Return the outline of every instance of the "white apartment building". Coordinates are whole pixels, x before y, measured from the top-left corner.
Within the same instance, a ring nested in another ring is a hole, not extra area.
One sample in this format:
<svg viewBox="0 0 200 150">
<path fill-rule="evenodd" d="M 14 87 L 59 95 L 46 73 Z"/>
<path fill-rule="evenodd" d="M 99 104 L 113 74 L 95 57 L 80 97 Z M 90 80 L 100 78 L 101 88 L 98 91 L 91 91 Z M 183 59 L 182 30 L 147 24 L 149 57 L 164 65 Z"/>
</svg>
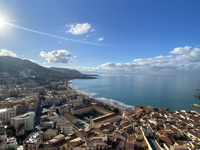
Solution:
<svg viewBox="0 0 200 150">
<path fill-rule="evenodd" d="M 9 123 L 11 118 L 15 117 L 16 115 L 15 109 L 13 108 L 7 108 L 5 109 L 0 109 L 0 121 L 2 121 L 2 123 Z"/>
<path fill-rule="evenodd" d="M 11 126 L 15 127 L 15 129 L 19 129 L 17 128 L 22 124 L 24 124 L 24 127 L 25 131 L 29 131 L 34 129 L 34 128 L 35 112 L 28 112 L 28 113 L 21 115 L 15 117 L 11 119 Z"/>
<path fill-rule="evenodd" d="M 15 137 L 11 137 L 13 138 L 7 138 L 7 140 L 6 140 L 0 145 L 1 147 L 0 148 L 2 149 L 9 150 L 7 149 L 17 150 L 17 142 Z"/>
</svg>

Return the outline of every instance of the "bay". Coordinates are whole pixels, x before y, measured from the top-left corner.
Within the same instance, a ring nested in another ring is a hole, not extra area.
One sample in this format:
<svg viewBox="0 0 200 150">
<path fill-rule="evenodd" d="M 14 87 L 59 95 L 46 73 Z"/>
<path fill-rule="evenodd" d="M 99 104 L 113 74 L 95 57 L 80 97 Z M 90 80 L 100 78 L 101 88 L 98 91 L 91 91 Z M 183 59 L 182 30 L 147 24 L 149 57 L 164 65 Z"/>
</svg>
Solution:
<svg viewBox="0 0 200 150">
<path fill-rule="evenodd" d="M 200 81 L 199 77 L 187 76 L 168 76 L 146 75 L 101 75 L 94 79 L 76 79 L 71 81 L 73 86 L 78 90 L 84 93 L 89 93 L 94 98 L 101 100 L 107 101 L 113 104 L 125 107 L 126 108 L 133 108 L 133 106 L 137 105 L 152 106 L 157 108 L 162 107 L 168 108 L 172 111 L 179 110 L 183 110 L 181 109 L 187 110 L 196 109 L 190 105 L 194 103 L 200 103 L 194 96 L 196 93 L 196 88 L 200 87 Z"/>
</svg>

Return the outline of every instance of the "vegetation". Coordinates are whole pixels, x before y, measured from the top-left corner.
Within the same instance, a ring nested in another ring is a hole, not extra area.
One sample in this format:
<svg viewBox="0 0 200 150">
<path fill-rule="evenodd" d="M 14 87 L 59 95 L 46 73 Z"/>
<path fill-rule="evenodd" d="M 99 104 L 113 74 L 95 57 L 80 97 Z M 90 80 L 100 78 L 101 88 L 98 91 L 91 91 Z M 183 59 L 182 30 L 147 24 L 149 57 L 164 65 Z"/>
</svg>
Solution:
<svg viewBox="0 0 200 150">
<path fill-rule="evenodd" d="M 15 136 L 15 132 L 16 132 L 15 128 L 9 125 L 8 125 L 6 129 L 6 132 L 8 137 L 12 137 Z"/>
<path fill-rule="evenodd" d="M 16 150 L 13 148 L 7 148 L 9 149 L 5 149 L 8 150 Z"/>
<path fill-rule="evenodd" d="M 16 136 L 16 137 L 18 144 L 23 144 L 23 142 L 27 137 L 27 135 L 19 135 L 21 136 Z"/>
<path fill-rule="evenodd" d="M 106 109 L 112 111 L 116 113 L 119 113 L 119 109 L 116 107 L 111 106 L 106 104 L 107 105 L 102 106 Z"/>
<path fill-rule="evenodd" d="M 57 90 L 58 93 L 66 94 L 70 94 L 72 92 L 68 89 L 64 89 L 66 90 Z"/>
<path fill-rule="evenodd" d="M 115 108 L 112 109 L 113 112 L 118 113 L 119 113 L 119 109 L 115 107 Z"/>
</svg>

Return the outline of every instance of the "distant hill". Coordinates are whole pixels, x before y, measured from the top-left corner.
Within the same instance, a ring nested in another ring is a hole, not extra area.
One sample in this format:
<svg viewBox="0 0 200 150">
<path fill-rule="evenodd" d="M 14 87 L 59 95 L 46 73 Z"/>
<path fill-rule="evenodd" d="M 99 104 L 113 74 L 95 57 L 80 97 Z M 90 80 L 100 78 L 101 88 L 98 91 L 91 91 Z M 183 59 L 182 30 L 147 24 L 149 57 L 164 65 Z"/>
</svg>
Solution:
<svg viewBox="0 0 200 150">
<path fill-rule="evenodd" d="M 7 56 L 0 56 L 0 75 L 4 75 L 16 77 L 33 78 L 37 77 L 40 78 L 45 78 L 60 79 L 64 79 L 83 78 L 94 78 L 89 76 L 83 74 L 76 70 L 72 70 L 63 68 L 56 68 L 52 67 L 50 68 L 46 68 L 28 60 L 25 60 L 13 57 Z"/>
<path fill-rule="evenodd" d="M 61 68 L 51 67 L 48 69 L 56 71 L 70 75 L 82 76 L 85 75 L 76 70 L 66 69 L 68 68 Z"/>
</svg>

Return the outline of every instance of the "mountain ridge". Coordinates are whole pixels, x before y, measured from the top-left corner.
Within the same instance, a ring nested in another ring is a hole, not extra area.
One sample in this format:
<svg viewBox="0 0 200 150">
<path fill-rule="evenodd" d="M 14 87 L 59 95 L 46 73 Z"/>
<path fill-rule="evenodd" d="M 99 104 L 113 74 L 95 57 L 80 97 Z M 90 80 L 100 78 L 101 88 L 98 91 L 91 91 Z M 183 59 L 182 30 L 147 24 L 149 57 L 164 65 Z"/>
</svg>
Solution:
<svg viewBox="0 0 200 150">
<path fill-rule="evenodd" d="M 54 68 L 56 67 L 47 68 L 26 59 L 22 59 L 14 57 L 8 56 L 0 56 L 0 75 L 12 76 L 15 77 L 34 78 L 38 77 L 39 78 L 50 78 L 65 79 L 84 78 L 96 78 L 86 75 L 85 75 L 76 70 L 73 70 L 65 68 Z"/>
</svg>

